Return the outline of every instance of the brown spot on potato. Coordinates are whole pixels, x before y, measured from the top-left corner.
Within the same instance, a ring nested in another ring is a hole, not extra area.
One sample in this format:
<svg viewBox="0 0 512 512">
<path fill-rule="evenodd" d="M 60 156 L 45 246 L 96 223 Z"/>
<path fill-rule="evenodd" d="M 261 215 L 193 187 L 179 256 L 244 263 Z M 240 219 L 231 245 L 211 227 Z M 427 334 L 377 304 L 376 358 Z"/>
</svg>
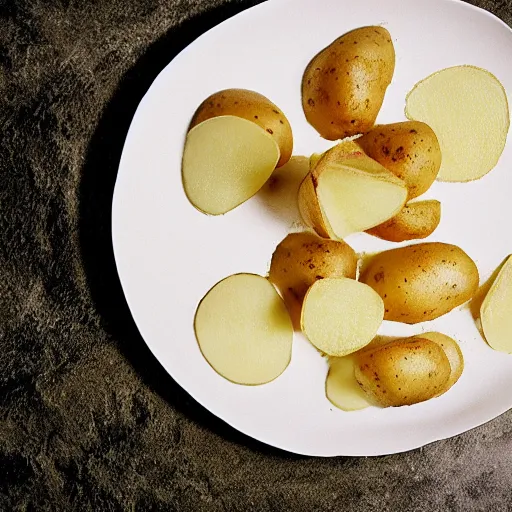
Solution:
<svg viewBox="0 0 512 512">
<path fill-rule="evenodd" d="M 315 101 L 311 98 L 308 99 L 308 104 L 313 107 L 314 105 L 315 107 Z"/>
<path fill-rule="evenodd" d="M 274 133 L 272 129 L 268 128 L 266 130 L 269 134 L 273 134 Z"/>
</svg>

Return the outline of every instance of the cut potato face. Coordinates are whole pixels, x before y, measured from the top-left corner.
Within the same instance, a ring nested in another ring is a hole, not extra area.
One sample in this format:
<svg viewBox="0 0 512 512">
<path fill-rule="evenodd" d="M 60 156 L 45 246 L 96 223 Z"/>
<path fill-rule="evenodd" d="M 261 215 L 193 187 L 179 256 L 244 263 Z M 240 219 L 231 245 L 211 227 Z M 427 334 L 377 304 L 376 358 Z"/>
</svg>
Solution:
<svg viewBox="0 0 512 512">
<path fill-rule="evenodd" d="M 506 92 L 497 78 L 486 70 L 471 66 L 458 66 L 442 70 L 428 77 L 416 85 L 406 98 L 406 114 L 409 119 L 427 123 L 435 132 L 440 144 L 442 156 L 442 162 L 437 180 L 452 182 L 465 182 L 479 179 L 490 171 L 497 163 L 504 149 L 510 122 L 509 111 Z"/>
<path fill-rule="evenodd" d="M 418 338 L 397 340 L 374 350 L 365 350 L 355 356 L 356 360 L 355 377 L 366 394 L 368 399 L 384 407 L 394 407 L 415 404 L 435 397 L 445 390 L 451 371 L 450 363 L 443 349 L 435 342 L 419 337 Z"/>
<path fill-rule="evenodd" d="M 279 289 L 296 327 L 300 329 L 300 315 L 304 297 L 309 288 L 315 281 L 329 277 L 343 277 L 356 278 L 357 264 L 357 255 L 349 245 L 342 241 L 329 240 L 321 238 L 310 232 L 303 232 L 290 234 L 278 245 L 272 257 L 269 275 L 269 280 Z"/>
<path fill-rule="evenodd" d="M 322 236 L 341 239 L 351 234 L 369 229 L 386 221 L 398 213 L 404 205 L 407 195 L 407 189 L 403 181 L 399 179 L 379 164 L 361 152 L 335 158 L 332 152 L 327 152 L 321 159 L 304 181 L 299 190 L 299 206 L 305 222 Z"/>
<path fill-rule="evenodd" d="M 293 327 L 284 303 L 271 283 L 263 277 L 251 274 L 236 274 L 225 279 L 213 287 L 200 302 L 196 313 L 194 326 L 197 340 L 204 357 L 217 373 L 235 383 L 249 385 L 264 384 L 277 378 L 287 367 L 291 358 Z"/>
<path fill-rule="evenodd" d="M 419 201 L 405 205 L 398 214 L 384 223 L 369 230 L 367 232 L 372 235 L 388 241 L 399 242 L 416 239 L 424 239 L 434 232 L 438 226 L 441 218 L 441 205 L 439 201 L 433 200 L 427 200 L 423 201 Z"/>
<path fill-rule="evenodd" d="M 287 163 L 291 158 L 293 147 L 293 137 L 291 127 L 284 113 L 266 97 L 254 91 L 243 89 L 227 89 L 215 93 L 208 97 L 198 108 L 191 122 L 191 128 L 208 119 L 228 115 L 243 118 L 260 126 L 275 139 L 280 149 L 280 158 L 277 166 L 279 167 Z"/>
<path fill-rule="evenodd" d="M 312 285 L 305 296 L 301 318 L 302 331 L 306 337 L 318 350 L 327 355 L 340 357 L 355 352 L 372 341 L 376 334 L 382 322 L 384 314 L 384 307 L 382 299 L 368 286 L 348 278 L 331 278 L 317 281 Z"/>
<path fill-rule="evenodd" d="M 345 411 L 354 411 L 363 409 L 369 407 L 371 404 L 355 378 L 355 360 L 353 356 L 348 356 L 340 358 L 331 358 L 329 362 L 329 371 L 326 380 L 326 396 L 329 401 L 338 408 Z"/>
<path fill-rule="evenodd" d="M 509 256 L 499 273 L 482 304 L 480 311 L 480 316 L 482 327 L 486 341 L 495 350 L 507 353 L 512 353 L 512 256 Z"/>
<path fill-rule="evenodd" d="M 193 128 L 187 135 L 182 162 L 182 177 L 185 191 L 189 200 L 198 210 L 211 215 L 218 215 L 226 213 L 250 198 L 265 184 L 275 168 L 280 156 L 278 144 L 264 129 L 254 123 L 236 116 L 221 116 L 204 121 Z"/>
<path fill-rule="evenodd" d="M 451 372 L 448 381 L 440 394 L 443 394 L 451 388 L 458 380 L 462 374 L 464 367 L 464 360 L 462 352 L 457 342 L 452 338 L 444 334 L 437 332 L 429 332 L 413 337 L 414 340 L 419 338 L 429 340 L 440 346 L 443 350 L 450 364 Z"/>
</svg>

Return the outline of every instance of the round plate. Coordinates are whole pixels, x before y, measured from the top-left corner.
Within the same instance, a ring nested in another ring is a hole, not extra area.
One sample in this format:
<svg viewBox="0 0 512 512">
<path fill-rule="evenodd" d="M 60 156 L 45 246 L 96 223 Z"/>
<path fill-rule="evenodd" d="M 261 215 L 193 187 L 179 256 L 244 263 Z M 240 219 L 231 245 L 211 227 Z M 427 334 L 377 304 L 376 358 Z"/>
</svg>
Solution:
<svg viewBox="0 0 512 512">
<path fill-rule="evenodd" d="M 466 363 L 464 374 L 451 390 L 439 398 L 409 407 L 381 409 L 376 407 L 349 413 L 336 409 L 325 397 L 326 362 L 299 333 L 295 337 L 291 364 L 280 377 L 268 385 L 249 387 L 232 384 L 217 374 L 202 357 L 193 332 L 194 313 L 201 298 L 216 282 L 233 273 L 247 272 L 266 275 L 275 245 L 291 230 L 301 229 L 296 206 L 285 202 L 295 195 L 296 176 L 304 171 L 305 159 L 295 158 L 289 169 L 288 189 L 264 191 L 223 217 L 201 215 L 188 201 L 182 187 L 180 162 L 187 126 L 197 106 L 210 94 L 225 88 L 248 88 L 266 95 L 284 111 L 293 126 L 296 158 L 331 147 L 306 122 L 301 106 L 300 86 L 303 70 L 314 55 L 343 33 L 360 26 L 383 25 L 392 35 L 397 57 L 395 74 L 377 122 L 384 123 L 404 120 L 404 98 L 417 81 L 444 67 L 467 64 L 483 67 L 498 77 L 508 92 L 512 91 L 512 31 L 496 17 L 471 5 L 452 0 L 367 0 L 360 2 L 333 0 L 272 0 L 239 14 L 200 37 L 163 70 L 140 103 L 126 140 L 113 199 L 113 242 L 119 275 L 131 312 L 146 343 L 171 376 L 202 405 L 240 431 L 267 444 L 296 453 L 323 456 L 352 455 L 383 455 L 407 450 L 464 432 L 497 416 L 512 407 L 512 357 L 492 350 L 484 343 L 467 305 L 432 322 L 410 326 L 385 321 L 382 334 L 410 335 L 435 329 L 459 339 Z M 430 240 L 458 244 L 477 262 L 483 282 L 512 250 L 512 231 L 508 223 L 512 215 L 512 146 L 509 142 L 496 168 L 481 180 L 465 184 L 435 183 L 427 195 L 443 202 L 442 222 Z M 359 253 L 384 250 L 397 245 L 358 233 L 347 240 Z"/>
</svg>

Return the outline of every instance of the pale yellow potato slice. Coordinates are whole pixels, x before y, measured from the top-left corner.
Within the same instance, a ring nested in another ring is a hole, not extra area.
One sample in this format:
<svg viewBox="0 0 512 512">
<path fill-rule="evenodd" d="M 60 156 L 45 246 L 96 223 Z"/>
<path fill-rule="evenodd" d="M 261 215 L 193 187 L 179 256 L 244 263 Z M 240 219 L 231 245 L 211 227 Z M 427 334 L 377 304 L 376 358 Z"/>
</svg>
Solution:
<svg viewBox="0 0 512 512">
<path fill-rule="evenodd" d="M 326 380 L 326 396 L 329 401 L 338 408 L 345 411 L 354 411 L 366 408 L 371 405 L 361 387 L 355 378 L 355 361 L 352 355 L 340 358 L 331 358 L 329 362 L 329 371 Z"/>
<path fill-rule="evenodd" d="M 509 256 L 491 287 L 482 304 L 480 311 L 480 315 L 481 323 L 485 338 L 488 344 L 495 350 L 507 353 L 512 353 L 512 256 Z"/>
<path fill-rule="evenodd" d="M 309 289 L 304 299 L 301 317 L 301 325 L 304 335 L 318 350 L 327 355 L 339 357 L 355 352 L 372 341 L 383 320 L 384 314 L 384 305 L 381 297 L 368 286 L 349 278 L 326 278 L 315 282 Z"/>
<path fill-rule="evenodd" d="M 441 147 L 442 161 L 438 177 L 438 181 L 465 182 L 479 179 L 495 167 L 504 149 L 510 122 L 508 103 L 506 93 L 502 85 L 496 77 L 487 71 L 473 66 L 457 66 L 442 70 L 431 75 L 417 84 L 407 96 L 406 105 L 406 115 L 409 119 L 423 122 L 429 125 L 437 135 Z"/>
<path fill-rule="evenodd" d="M 202 353 L 214 370 L 227 379 L 235 383 L 249 385 L 263 384 L 274 380 L 286 369 L 291 359 L 293 332 L 292 324 L 284 303 L 271 283 L 263 277 L 252 274 L 237 274 L 226 278 L 214 286 L 201 301 L 196 313 L 194 326 L 197 340 Z"/>
<path fill-rule="evenodd" d="M 333 231 L 339 238 L 374 227 L 391 218 L 401 210 L 407 197 L 407 189 L 398 179 L 394 180 L 385 172 L 381 172 L 380 164 L 359 166 L 360 159 L 348 159 L 341 164 L 333 164 L 323 172 L 318 181 L 317 194 L 322 209 Z"/>
<path fill-rule="evenodd" d="M 233 116 L 219 116 L 202 122 L 190 130 L 186 138 L 182 164 L 182 176 L 185 192 L 191 203 L 199 210 L 206 214 L 215 215 L 223 214 L 240 205 L 254 195 L 266 182 L 275 168 L 280 157 L 279 146 L 273 137 L 257 124 L 242 118 Z"/>
</svg>

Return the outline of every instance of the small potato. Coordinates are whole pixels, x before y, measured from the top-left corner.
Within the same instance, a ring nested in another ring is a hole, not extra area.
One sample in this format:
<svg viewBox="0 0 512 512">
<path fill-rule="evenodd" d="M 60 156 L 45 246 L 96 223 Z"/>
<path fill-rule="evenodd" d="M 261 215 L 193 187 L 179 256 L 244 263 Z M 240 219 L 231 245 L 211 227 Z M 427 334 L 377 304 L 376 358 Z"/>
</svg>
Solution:
<svg viewBox="0 0 512 512">
<path fill-rule="evenodd" d="M 472 259 L 459 247 L 445 243 L 433 242 L 418 244 L 382 252 L 372 258 L 360 276 L 360 281 L 369 285 L 381 296 L 385 305 L 385 319 L 410 324 L 433 320 L 447 313 L 470 299 L 478 289 L 479 277 L 478 269 Z"/>
<path fill-rule="evenodd" d="M 450 376 L 451 370 L 449 361 L 443 349 L 438 344 L 426 339 L 418 338 L 398 340 L 372 350 L 364 350 L 356 355 L 355 377 L 362 389 L 371 400 L 384 407 L 395 407 L 414 404 L 427 400 L 436 396 L 445 388 Z"/>
<path fill-rule="evenodd" d="M 300 316 L 303 300 L 307 291 L 314 282 L 320 279 L 335 277 L 346 277 L 356 279 L 357 261 L 357 256 L 353 249 L 345 242 L 323 239 L 309 232 L 290 234 L 278 245 L 272 257 L 269 275 L 269 280 L 279 289 L 296 327 L 300 326 Z"/>
<path fill-rule="evenodd" d="M 415 121 L 409 121 L 392 124 L 376 126 L 356 141 L 366 154 L 388 169 L 405 182 L 409 190 L 408 201 L 419 196 L 428 190 L 438 175 L 441 165 L 441 152 L 439 143 L 435 133 L 427 124 Z"/>
<path fill-rule="evenodd" d="M 408 204 L 394 217 L 382 224 L 366 231 L 367 233 L 385 240 L 395 242 L 399 242 L 416 239 L 422 239 L 427 237 L 435 231 L 439 224 L 441 216 L 441 205 L 439 201 L 433 200 L 426 200 Z"/>
<path fill-rule="evenodd" d="M 433 342 L 439 345 L 444 351 L 449 361 L 451 370 L 449 378 L 444 388 L 439 394 L 443 394 L 451 388 L 458 380 L 462 374 L 464 367 L 464 360 L 462 352 L 457 342 L 452 338 L 444 334 L 437 332 L 428 332 L 414 337 L 411 339 L 425 339 Z"/>
<path fill-rule="evenodd" d="M 197 110 L 191 122 L 190 129 L 206 120 L 214 117 L 230 115 L 240 117 L 253 122 L 267 131 L 276 141 L 280 150 L 280 157 L 277 167 L 281 167 L 290 160 L 293 149 L 293 137 L 291 127 L 286 117 L 280 109 L 266 97 L 256 92 L 243 89 L 227 89 L 213 94 L 202 103 Z"/>
<path fill-rule="evenodd" d="M 336 140 L 368 131 L 373 125 L 382 105 L 386 90 L 391 81 L 395 66 L 395 53 L 390 34 L 385 28 L 378 26 L 370 26 L 353 30 L 338 38 L 313 58 L 304 72 L 302 84 L 302 104 L 308 122 L 327 140 Z"/>
</svg>

